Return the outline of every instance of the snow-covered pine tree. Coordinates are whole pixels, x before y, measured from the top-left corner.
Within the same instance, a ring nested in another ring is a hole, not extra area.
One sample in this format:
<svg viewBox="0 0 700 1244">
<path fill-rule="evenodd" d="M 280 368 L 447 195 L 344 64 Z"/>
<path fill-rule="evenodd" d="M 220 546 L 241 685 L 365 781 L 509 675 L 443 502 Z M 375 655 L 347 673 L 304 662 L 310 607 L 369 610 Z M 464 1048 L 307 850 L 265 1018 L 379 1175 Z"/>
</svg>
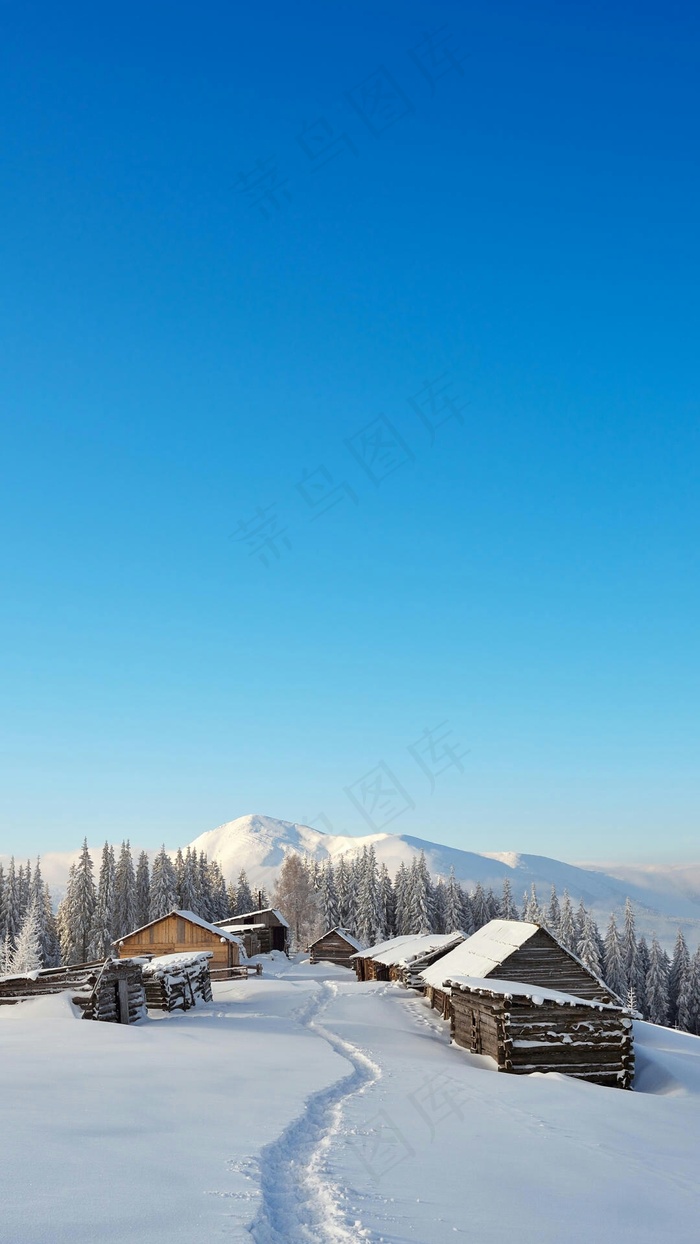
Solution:
<svg viewBox="0 0 700 1244">
<path fill-rule="evenodd" d="M 502 892 L 500 904 L 500 917 L 505 920 L 518 920 L 519 916 L 516 905 L 513 900 L 511 882 L 509 878 L 505 876 L 502 886 Z"/>
<path fill-rule="evenodd" d="M 410 869 L 407 918 L 408 933 L 422 934 L 434 932 L 435 916 L 433 887 L 423 849 L 419 856 L 414 856 Z"/>
<path fill-rule="evenodd" d="M 395 936 L 403 935 L 407 932 L 410 882 L 410 877 L 405 862 L 401 861 L 395 874 L 394 883 L 395 918 L 394 922 Z"/>
<path fill-rule="evenodd" d="M 181 910 L 190 911 L 197 913 L 198 891 L 198 866 L 196 854 L 187 845 L 183 865 L 180 887 L 180 898 Z M 233 914 L 235 914 L 235 897 L 234 900 L 234 909 Z"/>
<path fill-rule="evenodd" d="M 690 958 L 685 938 L 681 929 L 679 927 L 674 947 L 674 951 L 668 978 L 668 1023 L 671 1027 L 678 1025 L 679 1002 L 690 967 Z"/>
<path fill-rule="evenodd" d="M 218 861 L 214 860 L 209 866 L 210 888 L 210 906 L 211 914 L 210 919 L 215 922 L 226 918 L 228 913 L 228 900 L 227 902 L 225 880 Z"/>
<path fill-rule="evenodd" d="M 524 909 L 523 920 L 532 923 L 540 925 L 544 923 L 543 914 L 541 910 L 536 889 L 536 884 L 532 882 L 529 894 Z"/>
<path fill-rule="evenodd" d="M 556 939 L 559 935 L 559 928 L 561 917 L 561 912 L 560 905 L 555 885 L 552 884 L 551 889 L 550 898 L 546 913 L 546 926 Z"/>
<path fill-rule="evenodd" d="M 382 921 L 386 937 L 389 938 L 395 936 L 395 900 L 394 889 L 386 863 L 381 863 L 379 879 L 380 898 L 382 914 Z"/>
<path fill-rule="evenodd" d="M 5 933 L 0 940 L 0 978 L 11 973 L 11 969 L 12 957 L 14 948 L 10 939 L 9 934 Z"/>
<path fill-rule="evenodd" d="M 604 943 L 603 978 L 611 991 L 624 1001 L 627 996 L 628 987 L 622 951 L 622 947 L 614 912 L 610 916 Z"/>
<path fill-rule="evenodd" d="M 141 928 L 150 921 L 150 869 L 148 857 L 145 851 L 141 851 L 137 862 L 135 885 L 136 927 Z"/>
<path fill-rule="evenodd" d="M 650 1022 L 660 1025 L 666 1025 L 668 1021 L 668 970 L 666 959 L 654 933 L 649 953 L 649 965 L 646 981 L 646 1014 Z"/>
<path fill-rule="evenodd" d="M 44 882 L 38 857 L 31 878 L 31 887 L 29 899 L 29 906 L 33 907 L 38 922 L 41 960 L 43 967 L 47 968 L 59 966 L 61 957 L 56 922 L 48 886 Z"/>
<path fill-rule="evenodd" d="M 91 939 L 93 928 L 97 898 L 93 875 L 94 869 L 87 843 L 85 839 L 76 863 L 71 866 L 66 894 L 59 910 L 60 918 L 59 929 L 63 962 L 68 965 L 89 961 Z"/>
<path fill-rule="evenodd" d="M 441 934 L 445 933 L 446 905 L 446 888 L 443 880 L 440 877 L 433 887 L 434 905 L 434 914 L 435 932 Z"/>
<path fill-rule="evenodd" d="M 500 902 L 496 897 L 492 887 L 490 885 L 486 892 L 486 905 L 489 915 L 489 920 L 500 918 Z"/>
<path fill-rule="evenodd" d="M 636 932 L 636 925 L 633 907 L 628 896 L 625 903 L 624 917 L 620 940 L 627 995 L 634 1009 L 641 1009 L 641 1001 L 644 996 L 644 975 L 640 970 Z"/>
<path fill-rule="evenodd" d="M 341 855 L 334 869 L 334 876 L 340 926 L 350 932 L 354 932 L 354 905 L 350 891 L 350 873 L 346 857 Z"/>
<path fill-rule="evenodd" d="M 0 861 L 0 942 L 3 940 L 5 931 L 3 924 L 3 901 L 5 879 L 3 866 Z"/>
<path fill-rule="evenodd" d="M 185 867 L 182 849 L 178 846 L 173 863 L 176 879 L 177 901 L 177 907 L 182 910 L 186 910 L 182 901 L 182 892 L 184 877 L 184 869 Z"/>
<path fill-rule="evenodd" d="M 638 938 L 637 949 L 638 977 L 639 986 L 636 992 L 637 1002 L 637 1009 L 647 1018 L 646 995 L 646 979 L 649 968 L 649 949 L 645 938 L 643 935 Z"/>
<path fill-rule="evenodd" d="M 10 972 L 16 974 L 31 972 L 41 968 L 42 964 L 39 922 L 34 904 L 30 904 L 27 909 L 18 934 L 15 947 L 11 957 Z"/>
<path fill-rule="evenodd" d="M 451 866 L 445 889 L 445 931 L 449 933 L 460 930 L 467 932 L 464 921 L 465 914 L 464 893 L 456 878 L 454 866 Z"/>
<path fill-rule="evenodd" d="M 588 913 L 583 898 L 581 898 L 576 912 L 575 919 L 576 939 L 578 943 L 583 935 Z"/>
<path fill-rule="evenodd" d="M 683 1030 L 695 1035 L 700 1035 L 700 946 L 690 960 L 688 970 L 684 978 L 678 1002 L 678 1026 Z"/>
<path fill-rule="evenodd" d="M 206 853 L 202 849 L 199 854 L 196 879 L 197 889 L 197 905 L 194 911 L 207 921 L 211 921 L 213 914 L 213 905 L 211 889 L 211 880 Z"/>
<path fill-rule="evenodd" d="M 111 954 L 114 935 L 114 917 L 116 868 L 113 847 L 106 841 L 102 853 L 96 901 L 89 947 L 89 959 L 105 959 Z"/>
<path fill-rule="evenodd" d="M 319 890 L 319 899 L 320 919 L 324 932 L 333 929 L 339 925 L 338 897 L 336 892 L 334 871 L 331 859 L 327 858 L 321 868 Z"/>
<path fill-rule="evenodd" d="M 19 914 L 20 922 L 23 922 L 29 905 L 32 876 L 31 865 L 29 859 L 24 867 L 20 866 L 18 874 L 18 884 Z"/>
<path fill-rule="evenodd" d="M 122 841 L 115 872 L 114 923 L 114 936 L 118 939 L 133 931 L 138 927 L 136 896 L 136 881 L 132 855 L 129 840 Z"/>
<path fill-rule="evenodd" d="M 236 914 L 245 914 L 253 910 L 255 906 L 253 895 L 249 884 L 245 870 L 241 869 L 238 878 L 236 893 Z"/>
<path fill-rule="evenodd" d="M 565 888 L 561 901 L 558 930 L 556 935 L 559 942 L 567 949 L 574 952 L 577 944 L 576 926 L 573 906 L 568 892 Z"/>
<path fill-rule="evenodd" d="M 477 882 L 473 892 L 470 894 L 470 902 L 471 910 L 475 931 L 481 928 L 490 921 L 490 915 L 487 897 L 481 882 Z"/>
<path fill-rule="evenodd" d="M 20 912 L 20 902 L 14 856 L 10 861 L 5 879 L 3 898 L 3 908 L 0 914 L 0 925 L 3 930 L 3 936 L 9 938 L 10 944 L 13 948 L 21 925 Z"/>
<path fill-rule="evenodd" d="M 374 849 L 372 845 L 368 849 L 363 847 L 357 913 L 357 937 L 369 947 L 387 938 L 384 927 L 378 870 Z"/>
<path fill-rule="evenodd" d="M 577 955 L 586 968 L 596 976 L 601 977 L 601 965 L 597 927 L 591 915 L 586 911 L 583 920 L 583 930 L 577 946 Z"/>
<path fill-rule="evenodd" d="M 166 915 L 177 907 L 177 893 L 175 872 L 173 864 L 163 844 L 154 861 L 151 874 L 149 920 L 154 920 Z"/>
</svg>

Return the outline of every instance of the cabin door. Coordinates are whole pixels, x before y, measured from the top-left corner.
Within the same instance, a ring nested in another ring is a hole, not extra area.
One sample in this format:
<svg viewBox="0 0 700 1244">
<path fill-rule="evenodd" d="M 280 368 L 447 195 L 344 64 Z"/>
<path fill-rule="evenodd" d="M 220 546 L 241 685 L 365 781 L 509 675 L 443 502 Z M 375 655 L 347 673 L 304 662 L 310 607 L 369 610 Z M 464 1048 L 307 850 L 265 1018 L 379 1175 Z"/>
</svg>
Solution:
<svg viewBox="0 0 700 1244">
<path fill-rule="evenodd" d="M 276 950 L 284 951 L 285 947 L 285 931 L 283 927 L 272 927 L 272 948 Z"/>
<path fill-rule="evenodd" d="M 471 1043 L 470 1048 L 472 1052 L 480 1054 L 482 1051 L 480 1025 L 480 1012 L 471 1007 Z"/>
</svg>

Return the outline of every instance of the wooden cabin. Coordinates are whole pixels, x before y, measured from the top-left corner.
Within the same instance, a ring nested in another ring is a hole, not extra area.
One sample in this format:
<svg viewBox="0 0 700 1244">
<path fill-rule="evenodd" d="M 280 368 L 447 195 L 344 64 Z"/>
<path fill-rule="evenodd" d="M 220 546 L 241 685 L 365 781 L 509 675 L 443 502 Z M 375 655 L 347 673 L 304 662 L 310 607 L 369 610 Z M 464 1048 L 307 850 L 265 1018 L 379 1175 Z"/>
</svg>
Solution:
<svg viewBox="0 0 700 1244">
<path fill-rule="evenodd" d="M 216 927 L 236 934 L 242 925 L 255 928 L 259 949 L 258 953 L 270 953 L 273 949 L 289 954 L 290 927 L 288 923 L 282 914 L 276 909 L 269 908 L 240 914 L 218 922 Z"/>
<path fill-rule="evenodd" d="M 459 931 L 447 934 L 402 935 L 376 945 L 351 957 L 359 980 L 399 981 L 409 987 L 423 987 L 413 969 L 413 964 L 423 960 L 426 964 L 434 962 L 464 940 L 464 934 Z"/>
<path fill-rule="evenodd" d="M 413 939 L 412 935 L 400 935 L 400 936 L 388 939 L 362 951 L 357 952 L 351 956 L 351 962 L 355 969 L 358 981 L 378 979 L 389 980 L 388 967 L 385 972 L 384 964 L 379 964 L 376 960 L 377 955 L 386 951 L 391 950 Z"/>
<path fill-rule="evenodd" d="M 433 965 L 422 971 L 421 976 L 429 1002 L 447 1019 L 451 1014 L 449 978 L 462 976 L 478 979 L 498 978 L 560 991 L 574 997 L 610 1004 L 621 1005 L 621 1001 L 570 952 L 560 945 L 549 931 L 533 923 L 514 921 L 492 920 Z"/>
<path fill-rule="evenodd" d="M 211 924 L 192 912 L 175 909 L 170 913 L 151 922 L 120 939 L 117 946 L 120 958 L 144 956 L 160 957 L 166 955 L 192 953 L 198 951 L 211 951 L 211 967 L 222 968 L 238 966 L 241 960 L 241 941 L 235 934 Z"/>
<path fill-rule="evenodd" d="M 364 949 L 363 945 L 356 938 L 341 927 L 336 927 L 326 932 L 310 945 L 310 960 L 312 964 L 326 962 L 341 966 L 352 968 L 351 956 Z"/>
<path fill-rule="evenodd" d="M 539 1072 L 556 1072 L 610 1087 L 631 1088 L 634 1075 L 633 1026 L 631 1014 L 620 1005 L 576 997 L 556 990 L 512 981 L 459 977 L 451 979 L 451 1035 L 455 1043 L 475 1053 L 493 1057 L 499 1071 L 520 1074 Z"/>
</svg>

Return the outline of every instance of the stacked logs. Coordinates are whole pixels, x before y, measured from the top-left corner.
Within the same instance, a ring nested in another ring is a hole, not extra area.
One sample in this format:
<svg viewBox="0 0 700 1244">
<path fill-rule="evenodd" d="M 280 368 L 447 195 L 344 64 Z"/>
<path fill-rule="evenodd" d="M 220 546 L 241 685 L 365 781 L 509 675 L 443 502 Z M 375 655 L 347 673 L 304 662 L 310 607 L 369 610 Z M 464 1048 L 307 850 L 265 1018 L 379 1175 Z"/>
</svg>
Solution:
<svg viewBox="0 0 700 1244">
<path fill-rule="evenodd" d="M 150 1008 L 164 1010 L 170 1012 L 178 1010 L 186 1011 L 200 1002 L 211 1002 L 212 996 L 209 963 L 211 952 L 206 951 L 187 954 L 170 954 L 153 959 L 142 966 L 146 998 L 146 1005 Z"/>
</svg>

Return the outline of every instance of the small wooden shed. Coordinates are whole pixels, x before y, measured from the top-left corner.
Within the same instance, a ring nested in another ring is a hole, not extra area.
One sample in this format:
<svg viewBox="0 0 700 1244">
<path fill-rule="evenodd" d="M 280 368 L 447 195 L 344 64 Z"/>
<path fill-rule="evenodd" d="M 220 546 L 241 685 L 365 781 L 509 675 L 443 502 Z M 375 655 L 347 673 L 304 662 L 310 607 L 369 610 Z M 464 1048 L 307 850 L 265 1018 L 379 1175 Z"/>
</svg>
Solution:
<svg viewBox="0 0 700 1244">
<path fill-rule="evenodd" d="M 386 951 L 392 950 L 401 945 L 413 940 L 412 935 L 401 935 L 376 944 L 352 955 L 351 962 L 355 969 L 358 981 L 381 979 L 389 980 L 388 969 L 385 970 L 384 965 L 378 963 L 377 956 Z"/>
<path fill-rule="evenodd" d="M 120 939 L 118 943 L 119 958 L 128 958 L 143 955 L 158 957 L 165 955 L 191 953 L 198 951 L 211 951 L 211 967 L 222 968 L 238 966 L 241 960 L 241 941 L 235 934 L 209 923 L 191 911 L 175 909 L 168 914 L 152 921 Z"/>
<path fill-rule="evenodd" d="M 460 977 L 451 979 L 451 1034 L 455 1043 L 475 1053 L 492 1056 L 499 1071 L 520 1074 L 539 1072 L 556 1072 L 610 1087 L 631 1088 L 634 1075 L 633 1024 L 631 1013 L 621 1006 L 577 997 L 556 990 L 505 980 Z"/>
<path fill-rule="evenodd" d="M 447 1019 L 451 1013 L 449 978 L 461 976 L 486 979 L 498 978 L 556 990 L 578 998 L 620 1005 L 621 1001 L 545 928 L 533 923 L 516 921 L 492 920 L 460 944 L 442 959 L 420 972 L 428 1001 Z"/>
<path fill-rule="evenodd" d="M 351 956 L 364 949 L 362 943 L 346 930 L 338 926 L 328 931 L 310 945 L 310 962 L 314 964 L 326 962 L 341 966 L 352 968 Z"/>
<path fill-rule="evenodd" d="M 403 935 L 378 944 L 351 957 L 359 980 L 399 981 L 410 987 L 418 984 L 414 966 L 418 962 L 432 963 L 448 953 L 453 947 L 464 940 L 464 934 L 459 931 L 447 934 L 433 934 Z"/>
<path fill-rule="evenodd" d="M 273 950 L 278 950 L 288 954 L 290 929 L 288 922 L 278 910 L 270 908 L 235 915 L 217 923 L 217 928 L 235 933 L 240 926 L 255 926 L 259 945 L 259 953 L 269 953 Z"/>
</svg>

